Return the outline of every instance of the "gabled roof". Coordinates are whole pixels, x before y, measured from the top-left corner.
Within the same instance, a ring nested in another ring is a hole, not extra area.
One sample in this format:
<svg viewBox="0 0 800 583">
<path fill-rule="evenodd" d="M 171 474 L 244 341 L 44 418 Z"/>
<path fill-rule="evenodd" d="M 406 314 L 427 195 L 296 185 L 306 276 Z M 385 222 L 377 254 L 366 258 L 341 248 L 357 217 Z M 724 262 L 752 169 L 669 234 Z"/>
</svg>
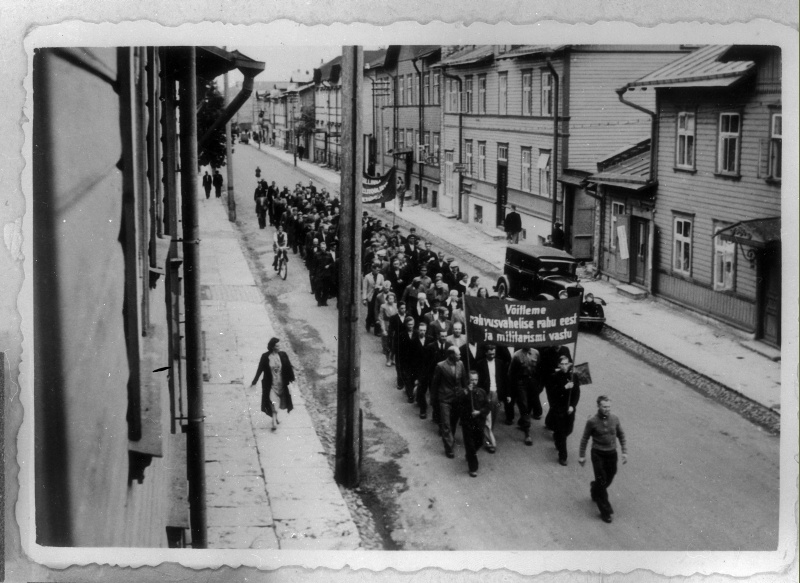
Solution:
<svg viewBox="0 0 800 583">
<path fill-rule="evenodd" d="M 315 83 L 329 82 L 334 84 L 338 83 L 341 71 L 341 66 L 342 56 L 338 54 L 338 56 L 323 64 L 318 68 L 314 69 L 314 74 L 313 79 Z"/>
<path fill-rule="evenodd" d="M 493 59 L 494 55 L 494 46 L 490 45 L 483 45 L 476 47 L 472 47 L 458 51 L 446 57 L 434 66 L 438 67 L 445 66 L 454 66 L 469 65 Z"/>
<path fill-rule="evenodd" d="M 756 65 L 752 60 L 725 60 L 726 54 L 734 45 L 711 45 L 703 47 L 668 64 L 637 80 L 627 84 L 623 89 L 652 86 L 657 87 L 726 87 L 749 75 Z"/>
<path fill-rule="evenodd" d="M 567 48 L 570 45 L 524 45 L 497 56 L 497 60 L 509 59 L 538 54 L 550 54 Z"/>
<path fill-rule="evenodd" d="M 363 54 L 364 60 L 364 68 L 368 70 L 381 67 L 384 65 L 387 53 L 387 49 L 381 49 L 377 50 L 365 50 Z"/>
</svg>

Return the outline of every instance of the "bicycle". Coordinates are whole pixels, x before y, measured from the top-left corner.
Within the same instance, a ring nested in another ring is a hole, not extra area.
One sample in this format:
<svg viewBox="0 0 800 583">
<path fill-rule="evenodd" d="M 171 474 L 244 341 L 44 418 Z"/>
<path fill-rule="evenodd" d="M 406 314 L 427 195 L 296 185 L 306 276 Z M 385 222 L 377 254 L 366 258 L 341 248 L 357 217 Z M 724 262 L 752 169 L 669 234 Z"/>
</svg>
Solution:
<svg viewBox="0 0 800 583">
<path fill-rule="evenodd" d="M 287 249 L 283 248 L 278 251 L 279 255 L 277 261 L 277 271 L 279 276 L 284 280 L 286 280 L 288 273 L 288 260 Z"/>
</svg>

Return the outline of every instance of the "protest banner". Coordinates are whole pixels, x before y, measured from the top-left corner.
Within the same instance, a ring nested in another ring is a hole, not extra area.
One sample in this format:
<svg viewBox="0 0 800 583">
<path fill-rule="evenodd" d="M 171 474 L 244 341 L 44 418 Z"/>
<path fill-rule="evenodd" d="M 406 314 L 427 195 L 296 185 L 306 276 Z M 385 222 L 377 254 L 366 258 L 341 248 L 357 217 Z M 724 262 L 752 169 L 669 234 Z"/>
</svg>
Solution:
<svg viewBox="0 0 800 583">
<path fill-rule="evenodd" d="M 520 301 L 489 299 L 466 296 L 465 301 L 465 312 L 467 323 L 467 338 L 471 343 L 490 342 L 503 346 L 528 347 L 535 348 L 577 343 L 580 297 L 557 300 L 524 302 Z"/>
</svg>

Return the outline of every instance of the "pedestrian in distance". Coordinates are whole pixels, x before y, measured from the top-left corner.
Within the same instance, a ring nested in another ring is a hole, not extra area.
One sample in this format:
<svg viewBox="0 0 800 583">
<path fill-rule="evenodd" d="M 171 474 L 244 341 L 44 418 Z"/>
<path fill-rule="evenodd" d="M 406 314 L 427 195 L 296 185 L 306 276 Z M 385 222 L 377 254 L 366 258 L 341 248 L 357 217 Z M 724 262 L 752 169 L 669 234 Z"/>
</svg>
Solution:
<svg viewBox="0 0 800 583">
<path fill-rule="evenodd" d="M 257 371 L 249 388 L 253 388 L 263 373 L 262 384 L 261 410 L 272 419 L 272 431 L 276 431 L 279 424 L 278 410 L 282 409 L 291 412 L 293 407 L 289 385 L 295 381 L 294 369 L 286 353 L 280 350 L 280 340 L 274 336 L 268 343 L 268 350 L 261 355 Z"/>
<path fill-rule="evenodd" d="M 580 382 L 572 370 L 572 362 L 569 356 L 563 355 L 559 358 L 558 370 L 550 376 L 549 383 L 550 387 L 549 394 L 550 411 L 552 412 L 551 423 L 554 433 L 555 446 L 558 451 L 558 463 L 563 466 L 567 466 L 567 438 L 573 431 L 576 407 L 580 399 Z"/>
<path fill-rule="evenodd" d="M 277 230 L 273 237 L 273 251 L 274 253 L 273 268 L 276 272 L 278 269 L 278 262 L 280 257 L 283 256 L 284 261 L 288 262 L 288 255 L 287 251 L 288 245 L 288 237 L 281 225 L 278 225 Z"/>
<path fill-rule="evenodd" d="M 214 170 L 214 175 L 212 179 L 213 184 L 215 191 L 216 198 L 221 198 L 221 192 L 223 184 L 223 178 L 221 174 L 220 174 L 218 170 Z"/>
<path fill-rule="evenodd" d="M 507 235 L 507 241 L 516 245 L 519 241 L 519 235 L 522 229 L 521 220 L 521 216 L 516 211 L 516 206 L 512 204 L 511 207 L 511 212 L 506 215 L 504 221 L 504 229 Z"/>
<path fill-rule="evenodd" d="M 591 483 L 590 490 L 592 500 L 597 504 L 602 520 L 607 523 L 611 523 L 614 511 L 608 499 L 608 490 L 616 474 L 618 458 L 615 441 L 619 440 L 622 450 L 622 463 L 627 464 L 627 452 L 626 437 L 621 425 L 619 418 L 611 413 L 611 401 L 609 397 L 602 395 L 597 398 L 598 413 L 588 419 L 584 430 L 579 449 L 579 462 L 582 467 L 585 463 L 585 452 L 589 439 L 592 439 L 591 459 L 595 478 Z"/>
<path fill-rule="evenodd" d="M 561 250 L 565 249 L 566 236 L 564 231 L 560 222 L 555 222 L 553 228 L 551 236 L 552 246 L 557 249 Z"/>
<path fill-rule="evenodd" d="M 206 170 L 202 180 L 202 185 L 205 192 L 206 199 L 209 199 L 212 186 L 212 178 Z"/>
<path fill-rule="evenodd" d="M 467 387 L 458 394 L 455 401 L 455 405 L 461 425 L 462 434 L 469 475 L 477 478 L 479 466 L 477 453 L 483 443 L 487 417 L 490 411 L 490 403 L 485 391 L 478 386 L 478 371 L 471 371 L 468 378 Z"/>
</svg>

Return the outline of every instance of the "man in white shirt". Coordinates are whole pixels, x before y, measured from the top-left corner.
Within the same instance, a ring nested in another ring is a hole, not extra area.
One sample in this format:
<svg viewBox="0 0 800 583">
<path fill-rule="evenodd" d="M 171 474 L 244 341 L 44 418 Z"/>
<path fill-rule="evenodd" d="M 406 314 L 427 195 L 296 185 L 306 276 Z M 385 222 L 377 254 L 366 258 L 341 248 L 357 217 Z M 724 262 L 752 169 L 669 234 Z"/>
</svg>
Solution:
<svg viewBox="0 0 800 583">
<path fill-rule="evenodd" d="M 496 449 L 496 440 L 492 430 L 497 418 L 501 402 L 513 408 L 507 385 L 507 373 L 509 364 L 502 360 L 497 359 L 497 353 L 496 346 L 492 344 L 485 344 L 485 358 L 479 361 L 475 367 L 479 376 L 479 386 L 486 391 L 490 402 L 490 414 L 486 419 L 485 439 L 488 451 L 493 454 Z"/>
</svg>

